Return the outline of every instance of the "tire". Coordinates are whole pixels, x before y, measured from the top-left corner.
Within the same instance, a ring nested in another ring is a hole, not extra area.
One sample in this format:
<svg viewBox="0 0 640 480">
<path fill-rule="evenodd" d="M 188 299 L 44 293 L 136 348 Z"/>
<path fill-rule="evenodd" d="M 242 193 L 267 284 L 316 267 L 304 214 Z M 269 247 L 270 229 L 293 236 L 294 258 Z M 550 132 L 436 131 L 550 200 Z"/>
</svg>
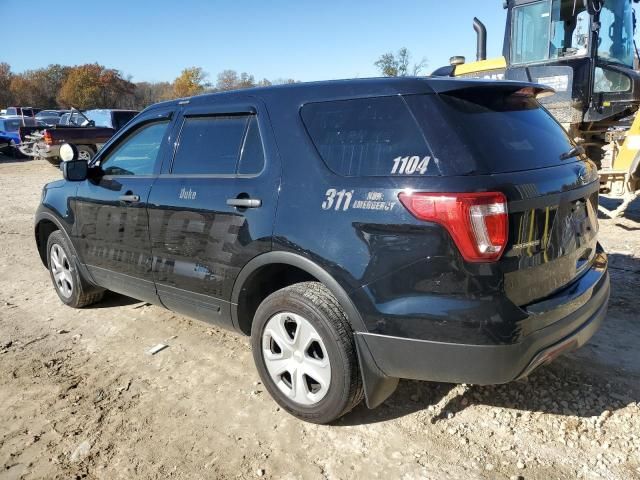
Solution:
<svg viewBox="0 0 640 480">
<path fill-rule="evenodd" d="M 344 311 L 337 300 L 325 286 L 318 282 L 303 282 L 284 288 L 268 296 L 257 309 L 252 327 L 251 340 L 254 359 L 259 374 L 265 387 L 280 406 L 295 417 L 312 423 L 323 424 L 329 423 L 349 412 L 360 403 L 363 397 L 363 387 L 359 369 L 353 332 Z"/>
<path fill-rule="evenodd" d="M 15 159 L 21 159 L 25 158 L 25 155 L 21 153 L 14 141 L 12 140 L 10 143 L 11 157 Z"/>
<path fill-rule="evenodd" d="M 83 159 L 87 161 L 89 161 L 94 158 L 95 153 L 93 149 L 89 146 L 85 145 L 79 145 L 77 146 L 78 154 L 78 159 Z"/>
<path fill-rule="evenodd" d="M 77 266 L 78 261 L 71 248 L 66 237 L 59 229 L 50 234 L 47 243 L 47 263 L 51 278 L 56 292 L 63 303 L 73 308 L 82 308 L 97 302 L 101 300 L 104 294 L 104 290 L 91 286 L 82 276 Z"/>
</svg>

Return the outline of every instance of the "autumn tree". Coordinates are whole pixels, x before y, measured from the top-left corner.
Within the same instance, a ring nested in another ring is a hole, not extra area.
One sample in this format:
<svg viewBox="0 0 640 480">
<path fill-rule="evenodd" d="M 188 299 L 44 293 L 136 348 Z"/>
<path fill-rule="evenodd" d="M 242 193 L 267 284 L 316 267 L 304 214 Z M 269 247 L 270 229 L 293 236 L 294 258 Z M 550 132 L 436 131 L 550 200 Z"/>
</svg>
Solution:
<svg viewBox="0 0 640 480">
<path fill-rule="evenodd" d="M 21 74 L 19 75 L 14 75 L 11 80 L 10 85 L 10 90 L 11 96 L 15 104 L 22 105 L 35 105 L 33 101 L 33 92 L 32 83 L 27 75 Z"/>
<path fill-rule="evenodd" d="M 383 76 L 392 77 L 402 77 L 410 75 L 415 76 L 419 75 L 422 70 L 427 66 L 427 62 L 424 57 L 420 62 L 410 65 L 411 54 L 407 48 L 403 47 L 395 54 L 391 52 L 386 53 L 380 56 L 378 60 L 374 64 Z"/>
<path fill-rule="evenodd" d="M 256 86 L 256 83 L 253 75 L 251 75 L 245 72 L 241 72 L 238 87 L 240 89 L 247 88 L 251 88 Z"/>
<path fill-rule="evenodd" d="M 215 88 L 218 91 L 224 91 L 233 90 L 238 88 L 239 78 L 237 72 L 234 70 L 230 70 L 229 69 L 218 73 Z"/>
<path fill-rule="evenodd" d="M 13 75 L 10 86 L 10 89 L 15 102 L 20 105 L 36 106 L 44 108 L 55 108 L 57 104 L 56 98 L 62 84 L 70 68 L 59 65 L 49 65 L 48 67 L 35 70 L 28 70 L 20 74 Z"/>
<path fill-rule="evenodd" d="M 201 67 L 191 67 L 183 70 L 179 76 L 173 81 L 173 97 L 178 98 L 187 97 L 203 93 L 207 85 L 206 79 L 208 75 Z"/>
<path fill-rule="evenodd" d="M 108 69 L 96 63 L 72 67 L 60 89 L 57 97 L 59 104 L 69 107 L 73 106 L 77 108 L 114 108 L 126 106 L 132 103 L 135 85 L 128 80 L 123 78 L 119 71 L 112 69 Z"/>
<path fill-rule="evenodd" d="M 0 106 L 4 107 L 9 106 L 13 103 L 13 96 L 10 87 L 13 75 L 9 64 L 2 62 L 0 65 Z"/>
<path fill-rule="evenodd" d="M 173 88 L 172 84 L 168 82 L 137 82 L 135 85 L 135 89 L 133 103 L 133 108 L 141 110 L 148 106 L 163 100 L 166 100 L 172 98 Z"/>
<path fill-rule="evenodd" d="M 300 82 L 296 80 L 291 78 L 275 78 L 270 84 L 275 85 L 292 84 Z"/>
</svg>

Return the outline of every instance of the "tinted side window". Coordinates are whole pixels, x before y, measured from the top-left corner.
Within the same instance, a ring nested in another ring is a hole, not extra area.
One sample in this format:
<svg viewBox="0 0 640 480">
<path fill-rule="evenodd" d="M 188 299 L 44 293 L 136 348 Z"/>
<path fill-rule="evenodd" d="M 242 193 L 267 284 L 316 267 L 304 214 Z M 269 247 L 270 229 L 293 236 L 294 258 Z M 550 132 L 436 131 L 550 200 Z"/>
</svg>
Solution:
<svg viewBox="0 0 640 480">
<path fill-rule="evenodd" d="M 148 124 L 135 131 L 121 142 L 111 153 L 106 156 L 101 165 L 106 175 L 149 175 L 154 173 L 154 168 L 169 122 L 167 121 Z"/>
<path fill-rule="evenodd" d="M 238 174 L 257 174 L 262 171 L 264 164 L 264 152 L 260 134 L 258 122 L 256 116 L 251 116 L 249 122 L 247 132 L 242 149 L 238 166 Z"/>
<path fill-rule="evenodd" d="M 332 171 L 345 176 L 380 176 L 405 174 L 400 166 L 402 158 L 405 165 L 411 159 L 417 158 L 419 163 L 426 168 L 419 173 L 429 174 L 426 169 L 429 164 L 427 157 L 431 155 L 423 135 L 402 98 L 398 96 L 393 96 L 307 104 L 302 108 L 301 115 L 314 144 L 327 165 Z"/>
<path fill-rule="evenodd" d="M 178 174 L 235 174 L 248 119 L 248 116 L 216 116 L 214 117 L 187 117 L 184 121 L 180 135 L 179 143 L 175 154 L 171 173 Z"/>
</svg>

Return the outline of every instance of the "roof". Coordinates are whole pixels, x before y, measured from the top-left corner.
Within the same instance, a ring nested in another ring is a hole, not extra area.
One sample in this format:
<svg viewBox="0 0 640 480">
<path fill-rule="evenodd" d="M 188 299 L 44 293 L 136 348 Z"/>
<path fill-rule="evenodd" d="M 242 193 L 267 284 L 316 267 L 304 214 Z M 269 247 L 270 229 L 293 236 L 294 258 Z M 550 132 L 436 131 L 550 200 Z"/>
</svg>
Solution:
<svg viewBox="0 0 640 480">
<path fill-rule="evenodd" d="M 295 83 L 211 93 L 157 103 L 153 106 L 167 106 L 183 103 L 203 104 L 218 99 L 228 99 L 254 97 L 277 99 L 283 99 L 305 102 L 323 99 L 353 98 L 371 96 L 383 96 L 403 94 L 427 94 L 441 93 L 469 88 L 505 88 L 513 91 L 531 86 L 540 91 L 540 85 L 530 83 L 505 80 L 467 79 L 457 79 L 449 77 L 383 77 L 377 78 L 334 80 Z"/>
</svg>

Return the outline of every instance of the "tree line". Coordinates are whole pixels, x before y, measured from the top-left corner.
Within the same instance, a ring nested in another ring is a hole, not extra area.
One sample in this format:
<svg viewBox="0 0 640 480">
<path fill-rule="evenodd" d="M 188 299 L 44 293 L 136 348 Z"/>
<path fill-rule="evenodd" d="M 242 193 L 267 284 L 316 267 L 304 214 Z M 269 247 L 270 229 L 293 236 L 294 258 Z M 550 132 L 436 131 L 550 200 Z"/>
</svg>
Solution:
<svg viewBox="0 0 640 480">
<path fill-rule="evenodd" d="M 123 108 L 140 110 L 156 102 L 211 92 L 223 91 L 285 83 L 294 83 L 295 79 L 255 80 L 254 76 L 245 72 L 239 73 L 233 70 L 224 70 L 218 74 L 214 83 L 208 81 L 209 75 L 200 67 L 185 68 L 173 82 L 133 82 L 130 76 L 126 76 L 119 70 L 107 68 L 99 63 L 71 66 L 53 64 L 46 67 L 17 73 L 12 72 L 9 64 L 0 62 L 0 106 L 30 106 L 42 108 Z"/>
<path fill-rule="evenodd" d="M 44 108 L 123 108 L 140 110 L 153 103 L 200 94 L 287 83 L 296 83 L 295 79 L 285 78 L 256 80 L 254 76 L 245 72 L 239 73 L 234 70 L 225 70 L 217 74 L 215 82 L 210 82 L 208 73 L 199 67 L 186 67 L 173 82 L 133 82 L 130 76 L 126 76 L 119 70 L 108 68 L 97 63 L 72 66 L 53 64 L 43 68 L 28 70 L 21 73 L 13 73 L 9 64 L 0 62 L 0 107 L 11 106 L 30 106 Z M 374 64 L 383 76 L 403 76 L 420 74 L 427 64 L 425 58 L 411 65 L 411 53 L 405 48 L 400 48 L 397 53 L 389 52 L 380 56 Z"/>
</svg>

